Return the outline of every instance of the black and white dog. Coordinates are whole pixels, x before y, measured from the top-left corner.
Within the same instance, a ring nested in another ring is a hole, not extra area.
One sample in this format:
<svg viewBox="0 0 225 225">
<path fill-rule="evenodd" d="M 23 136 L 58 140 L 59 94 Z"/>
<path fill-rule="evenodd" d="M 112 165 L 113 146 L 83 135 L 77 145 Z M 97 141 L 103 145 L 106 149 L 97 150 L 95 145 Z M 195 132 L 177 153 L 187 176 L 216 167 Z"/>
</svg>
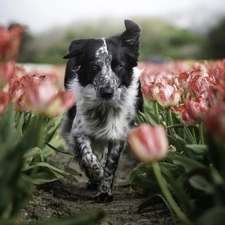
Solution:
<svg viewBox="0 0 225 225">
<path fill-rule="evenodd" d="M 97 202 L 107 202 L 112 200 L 112 187 L 114 176 L 118 163 L 121 151 L 125 148 L 127 135 L 136 118 L 136 113 L 142 110 L 143 100 L 140 88 L 140 83 L 139 78 L 141 71 L 136 68 L 139 54 L 139 39 L 141 31 L 140 27 L 135 23 L 129 20 L 125 20 L 125 24 L 126 30 L 120 34 L 106 38 L 94 39 L 82 39 L 72 41 L 69 49 L 69 53 L 63 57 L 68 60 L 65 77 L 65 88 L 74 92 L 76 99 L 76 104 L 69 110 L 63 123 L 62 134 L 71 149 L 75 154 L 79 165 L 86 175 L 90 180 L 89 187 L 96 187 L 97 191 L 96 198 Z M 95 154 L 96 150 L 102 151 L 102 158 L 100 162 Z"/>
</svg>

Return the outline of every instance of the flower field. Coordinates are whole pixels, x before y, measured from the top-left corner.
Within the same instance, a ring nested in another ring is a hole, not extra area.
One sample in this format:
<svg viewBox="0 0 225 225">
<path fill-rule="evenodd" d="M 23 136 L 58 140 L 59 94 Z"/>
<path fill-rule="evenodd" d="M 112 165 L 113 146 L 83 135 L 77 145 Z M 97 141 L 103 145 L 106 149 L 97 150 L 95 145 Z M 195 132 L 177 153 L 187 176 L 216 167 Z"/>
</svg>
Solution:
<svg viewBox="0 0 225 225">
<path fill-rule="evenodd" d="M 144 111 L 140 113 L 138 117 L 140 125 L 128 133 L 128 141 L 131 152 L 141 163 L 129 173 L 129 179 L 131 188 L 145 197 L 145 201 L 138 207 L 139 212 L 159 202 L 164 202 L 173 218 L 174 224 L 203 225 L 224 224 L 225 202 L 225 60 L 196 62 L 192 61 L 177 61 L 164 64 L 140 63 L 139 67 L 143 69 L 141 80 L 142 92 L 145 100 Z M 0 184 L 0 224 L 18 224 L 16 219 L 19 211 L 25 201 L 32 193 L 35 185 L 45 183 L 63 178 L 76 179 L 77 172 L 71 168 L 57 164 L 49 156 L 55 151 L 59 151 L 64 154 L 71 154 L 64 151 L 65 145 L 58 135 L 59 128 L 63 113 L 72 106 L 75 100 L 74 96 L 59 85 L 59 78 L 55 73 L 29 72 L 17 65 L 16 59 L 19 49 L 21 35 L 25 28 L 18 26 L 14 26 L 9 31 L 0 26 Z M 100 210 L 93 210 L 67 218 L 59 219 L 57 224 L 94 224 L 98 224 L 104 213 Z"/>
<path fill-rule="evenodd" d="M 185 224 L 216 224 L 224 224 L 225 203 L 224 199 L 225 189 L 225 168 L 224 164 L 225 156 L 225 59 L 220 61 L 188 62 L 173 62 L 165 65 L 145 64 L 145 68 L 141 77 L 142 91 L 145 98 L 145 107 L 144 111 L 140 116 L 140 127 L 131 131 L 128 136 L 128 141 L 134 155 L 144 163 L 133 170 L 130 175 L 131 186 L 138 192 L 147 196 L 146 200 L 139 208 L 140 211 L 154 203 L 153 199 L 157 198 L 166 203 L 172 214 Z M 160 131 L 163 125 L 164 131 Z"/>
</svg>

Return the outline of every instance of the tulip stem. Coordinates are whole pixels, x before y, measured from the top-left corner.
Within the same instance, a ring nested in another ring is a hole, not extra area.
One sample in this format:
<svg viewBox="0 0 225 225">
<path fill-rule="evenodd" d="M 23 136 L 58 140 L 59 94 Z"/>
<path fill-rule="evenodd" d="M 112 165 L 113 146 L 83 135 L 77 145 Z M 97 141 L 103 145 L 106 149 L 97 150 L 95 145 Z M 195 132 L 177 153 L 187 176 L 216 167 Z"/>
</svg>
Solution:
<svg viewBox="0 0 225 225">
<path fill-rule="evenodd" d="M 173 125 L 173 121 L 172 112 L 170 108 L 168 108 L 167 111 L 167 128 L 171 135 L 175 136 L 176 133 L 174 127 L 168 128 Z"/>
<path fill-rule="evenodd" d="M 189 225 L 193 225 L 193 224 L 187 217 L 180 208 L 174 199 L 166 184 L 161 172 L 159 163 L 155 162 L 157 163 L 153 163 L 153 170 L 159 185 L 167 201 L 173 210 L 176 214 L 178 218 L 186 224 Z"/>
<path fill-rule="evenodd" d="M 205 144 L 204 135 L 204 129 L 202 121 L 199 125 L 200 139 L 200 144 Z"/>
<path fill-rule="evenodd" d="M 197 144 L 197 141 L 194 127 L 192 127 L 194 126 L 190 127 L 193 138 L 195 142 L 193 142 Z"/>
<path fill-rule="evenodd" d="M 160 124 L 159 112 L 159 108 L 158 103 L 156 100 L 154 103 L 155 113 L 157 117 L 157 124 Z"/>
</svg>

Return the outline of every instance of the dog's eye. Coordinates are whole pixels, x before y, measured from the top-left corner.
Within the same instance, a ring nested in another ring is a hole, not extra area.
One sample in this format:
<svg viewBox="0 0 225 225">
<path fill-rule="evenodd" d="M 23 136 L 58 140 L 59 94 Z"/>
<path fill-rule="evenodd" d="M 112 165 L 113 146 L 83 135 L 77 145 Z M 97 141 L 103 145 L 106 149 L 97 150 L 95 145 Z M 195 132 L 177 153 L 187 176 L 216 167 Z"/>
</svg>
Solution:
<svg viewBox="0 0 225 225">
<path fill-rule="evenodd" d="M 97 65 L 94 65 L 92 66 L 93 70 L 97 71 L 101 68 Z"/>
<path fill-rule="evenodd" d="M 117 70 L 118 70 L 122 69 L 122 65 L 118 65 L 114 68 Z"/>
<path fill-rule="evenodd" d="M 75 72 L 78 72 L 79 71 L 81 66 L 79 65 L 75 66 L 74 66 L 72 70 Z"/>
</svg>

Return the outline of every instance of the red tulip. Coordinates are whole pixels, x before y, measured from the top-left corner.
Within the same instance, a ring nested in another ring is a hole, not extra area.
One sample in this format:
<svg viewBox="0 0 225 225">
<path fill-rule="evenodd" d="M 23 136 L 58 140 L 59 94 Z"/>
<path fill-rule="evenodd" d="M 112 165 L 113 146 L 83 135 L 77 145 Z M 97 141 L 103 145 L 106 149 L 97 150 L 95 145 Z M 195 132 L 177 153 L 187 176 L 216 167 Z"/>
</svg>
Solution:
<svg viewBox="0 0 225 225">
<path fill-rule="evenodd" d="M 130 131 L 128 135 L 128 141 L 131 151 L 137 159 L 147 164 L 152 163 L 150 162 L 158 161 L 162 159 L 167 155 L 168 149 L 168 141 L 165 128 L 161 125 L 158 125 L 154 127 L 148 124 L 142 124 L 141 126 Z"/>
</svg>

